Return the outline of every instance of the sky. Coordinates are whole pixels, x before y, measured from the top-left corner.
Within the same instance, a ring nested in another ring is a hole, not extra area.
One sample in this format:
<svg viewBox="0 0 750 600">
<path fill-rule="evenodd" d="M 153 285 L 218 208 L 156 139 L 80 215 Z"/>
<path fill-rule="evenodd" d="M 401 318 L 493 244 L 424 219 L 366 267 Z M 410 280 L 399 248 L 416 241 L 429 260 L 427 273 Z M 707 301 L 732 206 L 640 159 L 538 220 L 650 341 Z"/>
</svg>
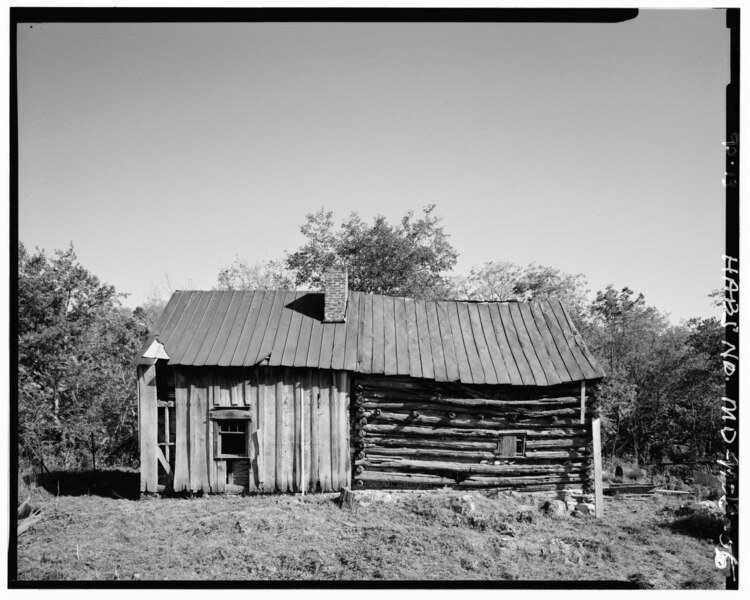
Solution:
<svg viewBox="0 0 750 600">
<path fill-rule="evenodd" d="M 459 256 L 455 275 L 488 261 L 534 262 L 585 275 L 592 292 L 611 284 L 644 293 L 647 302 L 678 319 L 718 314 L 707 295 L 720 286 L 724 235 L 724 86 L 729 82 L 729 37 L 723 10 L 650 10 L 627 22 L 612 24 L 373 23 L 141 24 L 21 24 L 18 30 L 19 177 L 19 239 L 28 247 L 51 251 L 73 244 L 82 265 L 129 295 L 124 304 L 135 308 L 154 290 L 214 288 L 219 270 L 238 256 L 249 261 L 276 259 L 302 245 L 304 216 L 325 206 L 339 220 L 356 210 L 368 222 L 378 213 L 395 222 L 406 212 L 433 203 Z"/>
</svg>

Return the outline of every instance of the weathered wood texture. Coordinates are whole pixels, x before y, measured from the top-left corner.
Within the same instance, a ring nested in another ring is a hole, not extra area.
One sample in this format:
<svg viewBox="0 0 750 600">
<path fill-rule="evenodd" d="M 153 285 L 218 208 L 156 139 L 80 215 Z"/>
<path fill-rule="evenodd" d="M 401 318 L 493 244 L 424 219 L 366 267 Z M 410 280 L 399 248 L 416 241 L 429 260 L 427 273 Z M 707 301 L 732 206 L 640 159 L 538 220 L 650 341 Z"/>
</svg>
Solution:
<svg viewBox="0 0 750 600">
<path fill-rule="evenodd" d="M 157 439 L 157 402 L 156 365 L 138 366 L 138 403 L 140 427 L 139 431 L 140 443 L 140 450 L 141 492 L 148 493 L 157 493 L 158 476 Z"/>
<path fill-rule="evenodd" d="M 580 383 L 540 387 L 524 387 L 504 385 L 471 386 L 405 378 L 354 375 L 352 394 L 353 485 L 355 489 L 389 487 L 410 487 L 421 488 L 449 486 L 462 488 L 491 487 L 526 489 L 559 489 L 592 487 L 592 418 L 596 418 L 597 402 L 591 388 L 587 390 L 581 423 Z M 487 375 L 491 363 L 485 360 Z"/>
<path fill-rule="evenodd" d="M 605 375 L 578 334 L 562 304 L 557 299 L 534 302 L 437 302 L 352 292 L 348 295 L 346 323 L 323 323 L 324 300 L 322 292 L 262 291 L 179 291 L 173 295 L 138 356 L 139 361 L 156 338 L 168 354 L 170 366 L 221 366 L 244 367 L 256 365 L 316 368 L 366 374 L 405 375 L 444 382 L 459 381 L 471 384 L 553 386 L 567 382 L 597 379 Z"/>
<path fill-rule="evenodd" d="M 349 429 L 349 376 L 346 372 L 259 366 L 242 368 L 175 367 L 174 492 L 235 493 L 239 485 L 245 492 L 258 493 L 313 491 L 336 491 L 351 484 Z M 216 459 L 215 421 L 210 419 L 210 411 L 224 407 L 236 409 L 248 408 L 247 459 Z M 154 439 L 152 446 L 156 449 L 156 393 L 154 387 L 153 416 Z M 155 479 L 157 457 L 155 450 L 152 459 Z M 140 427 L 147 437 L 151 435 L 149 426 Z"/>
</svg>

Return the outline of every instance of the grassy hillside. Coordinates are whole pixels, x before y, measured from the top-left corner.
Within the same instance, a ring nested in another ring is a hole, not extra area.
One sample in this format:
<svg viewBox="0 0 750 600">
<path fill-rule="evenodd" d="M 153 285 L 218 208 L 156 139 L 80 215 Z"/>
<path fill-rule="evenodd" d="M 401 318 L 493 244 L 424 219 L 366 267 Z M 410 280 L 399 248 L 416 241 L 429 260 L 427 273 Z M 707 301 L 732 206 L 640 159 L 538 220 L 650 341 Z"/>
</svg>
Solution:
<svg viewBox="0 0 750 600">
<path fill-rule="evenodd" d="M 53 495 L 33 487 L 34 502 L 43 507 L 44 519 L 18 540 L 18 575 L 21 580 L 356 580 L 605 580 L 628 581 L 654 588 L 723 588 L 724 573 L 713 566 L 713 545 L 710 539 L 701 539 L 673 526 L 680 516 L 680 500 L 655 496 L 645 500 L 607 499 L 605 519 L 547 515 L 534 506 L 532 495 L 485 495 L 454 492 L 408 493 L 365 493 L 360 504 L 350 509 L 338 509 L 334 495 L 242 497 L 126 500 L 89 495 Z"/>
</svg>

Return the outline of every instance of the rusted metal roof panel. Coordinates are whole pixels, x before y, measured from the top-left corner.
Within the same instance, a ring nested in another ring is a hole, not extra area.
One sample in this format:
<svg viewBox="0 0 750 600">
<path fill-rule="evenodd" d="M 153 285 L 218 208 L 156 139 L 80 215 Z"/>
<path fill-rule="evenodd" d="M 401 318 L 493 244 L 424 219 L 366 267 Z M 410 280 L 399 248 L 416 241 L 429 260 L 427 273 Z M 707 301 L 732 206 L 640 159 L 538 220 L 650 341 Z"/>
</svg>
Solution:
<svg viewBox="0 0 750 600">
<path fill-rule="evenodd" d="M 409 374 L 413 377 L 478 384 L 546 386 L 587 379 L 599 379 L 605 375 L 577 331 L 560 300 L 518 303 L 426 301 L 350 292 L 345 323 L 323 323 L 323 294 L 318 292 L 260 291 L 179 291 L 173 295 L 135 361 L 139 361 L 154 339 L 162 343 L 172 365 L 250 366 L 258 364 L 343 370 L 372 374 Z"/>
</svg>

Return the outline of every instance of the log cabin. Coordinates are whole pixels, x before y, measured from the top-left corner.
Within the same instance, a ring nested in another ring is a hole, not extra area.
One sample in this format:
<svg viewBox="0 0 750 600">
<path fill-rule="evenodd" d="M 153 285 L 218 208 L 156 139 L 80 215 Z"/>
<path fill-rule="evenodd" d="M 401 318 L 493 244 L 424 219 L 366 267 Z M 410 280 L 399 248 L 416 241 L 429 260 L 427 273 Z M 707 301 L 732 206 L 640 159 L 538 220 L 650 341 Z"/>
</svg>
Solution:
<svg viewBox="0 0 750 600">
<path fill-rule="evenodd" d="M 597 507 L 601 507 L 601 472 L 596 384 L 605 376 L 560 301 L 511 302 L 428 301 L 349 291 L 346 270 L 325 273 L 325 291 L 176 291 L 137 356 L 141 487 L 142 493 L 252 493 L 336 491 L 341 489 L 454 487 L 538 490 L 582 489 L 597 492 Z"/>
</svg>

